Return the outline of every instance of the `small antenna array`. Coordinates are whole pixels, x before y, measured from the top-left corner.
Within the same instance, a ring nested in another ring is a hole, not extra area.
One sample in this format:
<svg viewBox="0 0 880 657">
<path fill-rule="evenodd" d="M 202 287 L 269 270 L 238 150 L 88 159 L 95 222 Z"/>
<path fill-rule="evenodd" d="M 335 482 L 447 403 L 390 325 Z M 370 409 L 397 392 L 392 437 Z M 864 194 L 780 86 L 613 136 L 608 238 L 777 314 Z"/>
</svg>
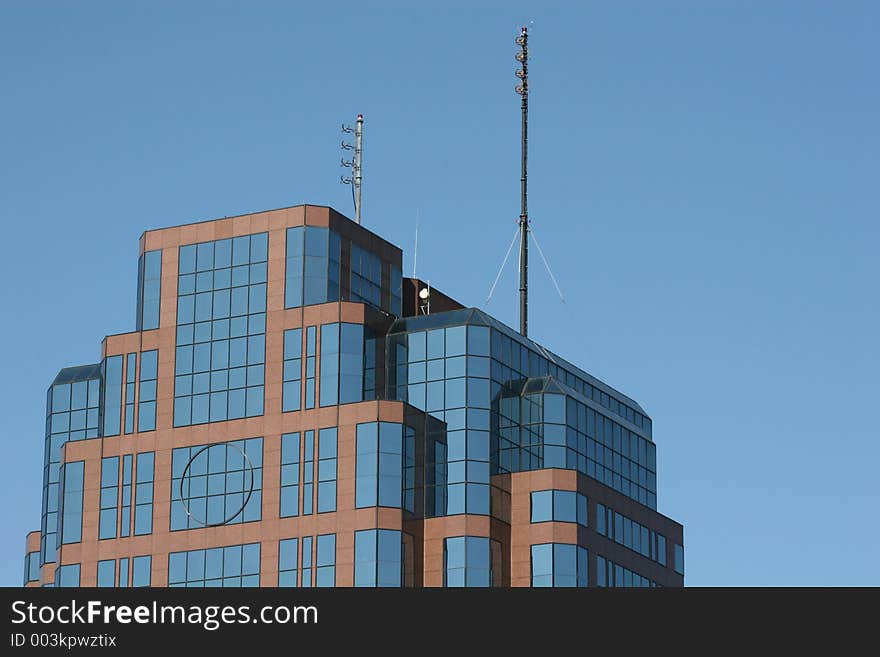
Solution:
<svg viewBox="0 0 880 657">
<path fill-rule="evenodd" d="M 345 151 L 354 151 L 352 160 L 341 159 L 340 166 L 353 169 L 351 176 L 340 175 L 340 184 L 351 185 L 356 223 L 361 224 L 362 174 L 363 130 L 364 120 L 362 114 L 358 114 L 354 128 L 342 124 L 341 129 L 343 134 L 354 134 L 356 142 L 352 145 L 343 139 L 341 143 L 341 149 Z"/>
</svg>

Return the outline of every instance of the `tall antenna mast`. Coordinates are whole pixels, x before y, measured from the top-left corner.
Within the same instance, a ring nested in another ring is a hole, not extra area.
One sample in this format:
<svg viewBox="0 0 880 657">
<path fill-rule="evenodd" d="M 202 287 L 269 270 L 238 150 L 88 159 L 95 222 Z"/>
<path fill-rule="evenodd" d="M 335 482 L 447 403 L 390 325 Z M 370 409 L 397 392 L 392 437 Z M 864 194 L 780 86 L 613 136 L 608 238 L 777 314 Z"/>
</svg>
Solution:
<svg viewBox="0 0 880 657">
<path fill-rule="evenodd" d="M 528 232 L 527 183 L 528 116 L 528 36 L 527 27 L 523 26 L 520 34 L 516 39 L 516 44 L 521 47 L 521 51 L 516 53 L 515 58 L 523 67 L 515 72 L 521 83 L 514 88 L 521 97 L 522 123 L 521 150 L 521 212 L 519 217 L 520 239 L 520 254 L 519 263 L 520 285 L 519 289 L 520 297 L 520 333 L 524 336 L 528 336 Z"/>
<path fill-rule="evenodd" d="M 362 178 L 362 148 L 364 119 L 362 114 L 358 114 L 356 119 L 355 138 L 355 147 L 353 173 L 353 182 L 355 190 L 355 217 L 356 223 L 361 224 L 361 200 Z"/>
<path fill-rule="evenodd" d="M 340 183 L 351 186 L 354 206 L 356 223 L 361 224 L 361 207 L 363 132 L 364 119 L 362 114 L 358 114 L 355 128 L 343 124 L 341 129 L 343 133 L 355 133 L 355 142 L 354 147 L 343 139 L 340 147 L 344 150 L 354 150 L 353 160 L 342 159 L 340 165 L 352 168 L 352 177 L 340 176 Z"/>
</svg>

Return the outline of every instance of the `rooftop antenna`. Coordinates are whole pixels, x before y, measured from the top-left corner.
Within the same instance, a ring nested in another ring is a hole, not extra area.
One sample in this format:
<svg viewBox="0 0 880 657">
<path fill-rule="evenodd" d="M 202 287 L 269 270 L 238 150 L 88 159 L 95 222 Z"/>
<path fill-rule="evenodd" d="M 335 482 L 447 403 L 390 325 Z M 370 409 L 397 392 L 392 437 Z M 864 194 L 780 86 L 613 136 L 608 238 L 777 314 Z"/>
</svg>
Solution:
<svg viewBox="0 0 880 657">
<path fill-rule="evenodd" d="M 515 55 L 516 60 L 523 66 L 515 73 L 521 82 L 514 89 L 521 97 L 522 124 L 521 141 L 521 212 L 519 218 L 520 246 L 519 266 L 520 282 L 519 290 L 520 296 L 520 333 L 527 338 L 528 332 L 528 237 L 529 227 L 527 201 L 527 158 L 528 136 L 528 28 L 524 25 L 515 43 L 521 48 Z"/>
<path fill-rule="evenodd" d="M 355 134 L 355 145 L 348 143 L 343 139 L 340 147 L 344 150 L 354 150 L 354 155 L 352 160 L 341 159 L 340 166 L 352 168 L 352 176 L 340 176 L 340 183 L 352 186 L 352 195 L 355 213 L 355 222 L 361 224 L 362 169 L 363 131 L 364 118 L 362 114 L 358 114 L 355 127 L 347 126 L 343 124 L 341 128 L 342 133 Z"/>
</svg>

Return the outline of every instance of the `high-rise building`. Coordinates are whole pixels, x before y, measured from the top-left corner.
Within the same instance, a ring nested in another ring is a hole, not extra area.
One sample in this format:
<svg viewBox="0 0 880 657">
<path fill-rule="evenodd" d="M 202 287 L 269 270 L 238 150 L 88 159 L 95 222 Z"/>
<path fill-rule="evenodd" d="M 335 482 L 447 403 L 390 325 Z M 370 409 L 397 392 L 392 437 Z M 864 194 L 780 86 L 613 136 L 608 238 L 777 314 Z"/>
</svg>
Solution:
<svg viewBox="0 0 880 657">
<path fill-rule="evenodd" d="M 651 420 L 637 403 L 477 308 L 468 308 L 418 280 L 401 277 L 402 250 L 328 207 L 300 206 L 144 232 L 139 244 L 136 331 L 104 337 L 98 363 L 62 369 L 48 388 L 41 525 L 26 538 L 25 581 L 28 586 L 682 586 L 683 582 L 683 526 L 657 512 L 657 472 Z"/>
</svg>

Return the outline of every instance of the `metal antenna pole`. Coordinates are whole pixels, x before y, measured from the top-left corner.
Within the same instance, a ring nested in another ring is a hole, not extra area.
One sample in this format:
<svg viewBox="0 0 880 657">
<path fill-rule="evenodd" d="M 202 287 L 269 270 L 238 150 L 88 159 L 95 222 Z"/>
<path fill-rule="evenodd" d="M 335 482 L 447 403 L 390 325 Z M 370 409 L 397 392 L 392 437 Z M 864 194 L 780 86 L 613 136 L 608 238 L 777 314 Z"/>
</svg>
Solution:
<svg viewBox="0 0 880 657">
<path fill-rule="evenodd" d="M 517 92 L 521 97 L 522 125 L 521 186 L 521 211 L 519 219 L 520 235 L 520 333 L 524 336 L 528 336 L 528 231 L 527 182 L 528 117 L 528 36 L 527 29 L 524 25 L 515 43 L 521 47 L 521 51 L 516 54 L 516 58 L 523 67 L 515 73 L 522 83 L 515 88 Z"/>
<path fill-rule="evenodd" d="M 358 114 L 356 122 L 355 135 L 355 146 L 353 176 L 353 182 L 356 194 L 355 207 L 355 217 L 356 223 L 361 224 L 362 166 L 362 153 L 363 131 L 364 120 L 362 114 Z"/>
</svg>

